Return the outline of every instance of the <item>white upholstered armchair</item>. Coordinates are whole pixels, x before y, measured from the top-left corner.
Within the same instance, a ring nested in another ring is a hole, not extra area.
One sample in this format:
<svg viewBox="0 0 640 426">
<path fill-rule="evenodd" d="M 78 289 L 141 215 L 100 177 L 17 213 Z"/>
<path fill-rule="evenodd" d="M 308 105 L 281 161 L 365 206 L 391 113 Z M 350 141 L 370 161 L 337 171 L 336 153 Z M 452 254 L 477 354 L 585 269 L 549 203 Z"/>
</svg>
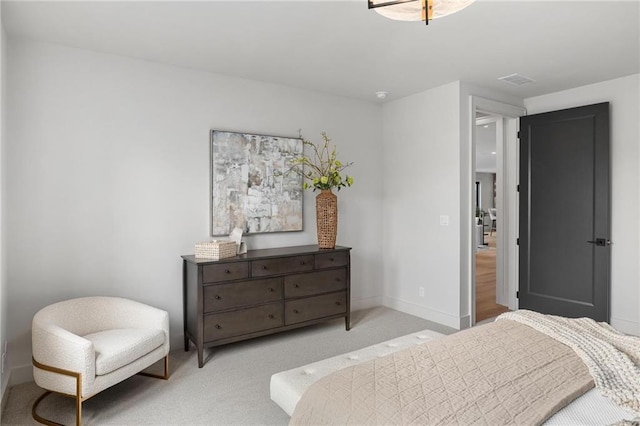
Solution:
<svg viewBox="0 0 640 426">
<path fill-rule="evenodd" d="M 52 391 L 76 398 L 76 424 L 81 425 L 81 409 L 83 401 L 137 373 L 164 358 L 164 375 L 142 374 L 164 379 L 168 379 L 169 319 L 167 312 L 132 300 L 113 297 L 86 297 L 59 302 L 45 307 L 34 316 L 32 324 L 33 368 L 35 383 L 48 391 L 35 401 L 32 410 L 33 418 L 41 423 L 56 424 L 37 415 L 36 407 Z"/>
</svg>

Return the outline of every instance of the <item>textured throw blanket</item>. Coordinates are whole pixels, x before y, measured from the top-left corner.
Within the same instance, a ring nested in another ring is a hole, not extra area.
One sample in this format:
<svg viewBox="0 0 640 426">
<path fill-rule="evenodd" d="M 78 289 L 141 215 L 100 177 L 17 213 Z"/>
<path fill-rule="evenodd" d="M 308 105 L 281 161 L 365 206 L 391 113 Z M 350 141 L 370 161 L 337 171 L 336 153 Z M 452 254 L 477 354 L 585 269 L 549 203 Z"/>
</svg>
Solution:
<svg viewBox="0 0 640 426">
<path fill-rule="evenodd" d="M 359 425 L 363 424 L 396 425 L 456 425 L 483 424 L 495 426 L 502 425 L 533 425 L 540 424 L 571 401 L 593 387 L 593 381 L 586 366 L 571 348 L 550 337 L 516 321 L 503 320 L 469 329 L 341 370 L 324 377 L 309 387 L 297 405 L 289 424 L 298 425 Z"/>
<path fill-rule="evenodd" d="M 617 331 L 606 323 L 598 323 L 588 318 L 581 318 L 573 319 L 542 314 L 525 310 L 501 314 L 496 320 L 511 320 L 525 324 L 571 347 L 587 366 L 594 380 L 596 388 L 604 395 L 623 407 L 628 407 L 640 415 L 640 337 L 626 335 Z"/>
</svg>

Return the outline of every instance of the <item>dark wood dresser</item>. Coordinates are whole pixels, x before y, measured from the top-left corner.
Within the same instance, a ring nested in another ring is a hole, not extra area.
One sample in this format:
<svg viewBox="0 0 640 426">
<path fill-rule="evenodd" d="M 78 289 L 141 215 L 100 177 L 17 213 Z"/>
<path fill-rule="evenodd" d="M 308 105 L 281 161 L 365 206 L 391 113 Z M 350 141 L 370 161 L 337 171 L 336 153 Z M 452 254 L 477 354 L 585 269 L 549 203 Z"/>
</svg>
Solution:
<svg viewBox="0 0 640 426">
<path fill-rule="evenodd" d="M 310 325 L 336 318 L 344 317 L 346 330 L 350 330 L 350 248 L 338 246 L 334 249 L 319 249 L 315 245 L 256 250 L 251 250 L 244 254 L 216 261 L 196 258 L 192 255 L 183 255 L 183 302 L 185 351 L 189 351 L 189 339 L 197 346 L 199 368 L 204 364 L 203 349 Z"/>
</svg>

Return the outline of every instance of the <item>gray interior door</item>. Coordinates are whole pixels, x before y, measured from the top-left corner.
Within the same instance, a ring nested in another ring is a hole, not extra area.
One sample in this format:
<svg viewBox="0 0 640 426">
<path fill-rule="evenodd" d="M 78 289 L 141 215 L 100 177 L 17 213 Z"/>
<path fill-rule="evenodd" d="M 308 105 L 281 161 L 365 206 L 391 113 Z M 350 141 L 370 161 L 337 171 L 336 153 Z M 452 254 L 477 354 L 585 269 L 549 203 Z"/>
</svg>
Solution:
<svg viewBox="0 0 640 426">
<path fill-rule="evenodd" d="M 528 116 L 520 118 L 520 150 L 519 301 L 519 308 L 568 317 L 590 317 L 599 321 L 609 321 L 610 268 L 609 125 L 609 102 Z"/>
</svg>

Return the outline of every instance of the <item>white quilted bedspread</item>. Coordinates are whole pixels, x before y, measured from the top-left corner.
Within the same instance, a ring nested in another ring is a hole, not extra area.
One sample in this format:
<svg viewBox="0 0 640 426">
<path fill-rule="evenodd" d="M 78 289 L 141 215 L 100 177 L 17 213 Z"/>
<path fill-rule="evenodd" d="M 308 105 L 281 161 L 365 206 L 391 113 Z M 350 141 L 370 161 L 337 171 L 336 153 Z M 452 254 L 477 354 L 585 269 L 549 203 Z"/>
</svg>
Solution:
<svg viewBox="0 0 640 426">
<path fill-rule="evenodd" d="M 315 425 L 330 424 L 433 425 L 444 424 L 529 425 L 540 424 L 569 402 L 593 387 L 593 381 L 586 366 L 569 347 L 530 327 L 517 322 L 504 320 L 463 331 L 335 372 L 317 381 L 307 390 L 298 404 L 291 419 L 293 425 L 304 424 Z"/>
</svg>

